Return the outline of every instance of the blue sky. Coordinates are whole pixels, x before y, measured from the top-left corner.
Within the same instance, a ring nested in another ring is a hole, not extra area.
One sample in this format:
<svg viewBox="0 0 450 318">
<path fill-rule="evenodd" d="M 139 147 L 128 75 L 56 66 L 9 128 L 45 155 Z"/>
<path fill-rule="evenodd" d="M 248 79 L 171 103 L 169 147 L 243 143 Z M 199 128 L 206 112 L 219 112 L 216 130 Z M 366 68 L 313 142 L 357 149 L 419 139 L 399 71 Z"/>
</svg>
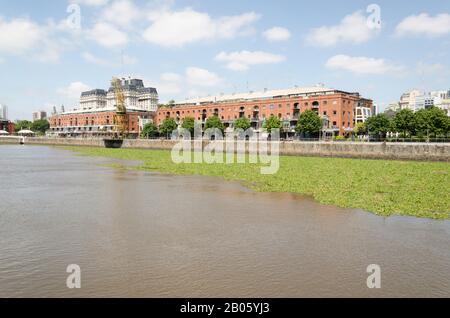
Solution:
<svg viewBox="0 0 450 318">
<path fill-rule="evenodd" d="M 76 106 L 80 91 L 90 88 L 107 88 L 112 76 L 137 76 L 158 89 L 162 101 L 212 94 L 312 85 L 322 82 L 325 86 L 343 90 L 356 91 L 382 105 L 397 100 L 404 91 L 415 88 L 427 90 L 438 89 L 450 89 L 450 1 L 435 0 L 427 1 L 287 1 L 236 0 L 220 1 L 158 0 L 154 1 L 134 0 L 26 0 L 12 1 L 0 0 L 0 62 L 1 78 L 0 102 L 9 106 L 9 119 L 30 118 L 32 111 L 42 109 L 50 111 L 54 104 L 59 108 L 62 103 L 69 109 Z M 374 2 L 380 7 L 381 29 L 366 24 L 372 12 L 367 12 L 367 7 Z"/>
</svg>

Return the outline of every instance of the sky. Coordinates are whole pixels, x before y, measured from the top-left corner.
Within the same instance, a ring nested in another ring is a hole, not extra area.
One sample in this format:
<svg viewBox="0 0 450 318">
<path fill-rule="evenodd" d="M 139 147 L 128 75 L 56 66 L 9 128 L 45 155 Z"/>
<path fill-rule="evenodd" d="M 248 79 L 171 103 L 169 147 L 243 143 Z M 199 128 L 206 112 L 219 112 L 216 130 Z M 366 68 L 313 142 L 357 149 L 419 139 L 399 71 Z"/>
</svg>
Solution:
<svg viewBox="0 0 450 318">
<path fill-rule="evenodd" d="M 234 0 L 220 1 L 192 0 L 0 0 L 0 103 L 8 106 L 10 120 L 30 119 L 33 111 L 42 110 L 51 111 L 53 106 L 65 105 L 66 110 L 77 107 L 80 92 L 96 88 L 107 89 L 113 76 L 142 78 L 148 86 L 157 87 L 161 102 L 216 94 L 274 89 L 321 84 L 331 88 L 360 93 L 364 97 L 373 99 L 382 109 L 388 104 L 398 100 L 402 93 L 411 89 L 432 90 L 450 89 L 450 1 L 437 0 L 419 1 L 373 1 Z"/>
</svg>

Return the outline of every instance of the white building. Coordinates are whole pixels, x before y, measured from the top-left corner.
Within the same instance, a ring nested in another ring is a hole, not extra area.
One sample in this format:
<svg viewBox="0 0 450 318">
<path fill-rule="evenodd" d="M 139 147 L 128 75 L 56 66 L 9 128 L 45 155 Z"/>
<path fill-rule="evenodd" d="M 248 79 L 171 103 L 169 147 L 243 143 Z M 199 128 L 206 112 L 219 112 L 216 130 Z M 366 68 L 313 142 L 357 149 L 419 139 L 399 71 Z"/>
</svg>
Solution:
<svg viewBox="0 0 450 318">
<path fill-rule="evenodd" d="M 376 115 L 376 107 L 374 106 L 375 113 L 374 114 L 372 113 L 372 109 L 369 107 L 365 107 L 367 106 L 360 102 L 358 102 L 355 108 L 354 113 L 354 118 L 355 124 L 360 123 L 364 123 L 367 119 L 371 117 L 372 115 Z"/>
<path fill-rule="evenodd" d="M 400 103 L 400 109 L 409 109 L 415 112 L 425 107 L 425 101 L 424 92 L 417 90 L 413 90 L 405 93 L 401 96 L 400 100 L 399 105 Z"/>
<path fill-rule="evenodd" d="M 88 110 L 105 108 L 107 104 L 106 100 L 107 96 L 107 94 L 105 90 L 99 89 L 95 89 L 90 91 L 84 92 L 81 94 L 80 103 L 80 109 L 84 110 Z"/>
<path fill-rule="evenodd" d="M 439 91 L 424 92 L 417 90 L 413 90 L 402 95 L 399 104 L 401 109 L 410 109 L 415 112 L 424 109 L 430 108 L 435 106 L 444 110 L 448 113 L 448 104 L 447 102 L 450 98 L 450 91 L 443 90 Z"/>
<path fill-rule="evenodd" d="M 125 105 L 128 109 L 148 111 L 156 112 L 158 105 L 158 94 L 156 88 L 145 87 L 143 81 L 139 79 L 127 78 L 129 79 L 121 79 L 122 88 L 125 99 Z M 82 93 L 80 100 L 80 110 L 94 110 L 107 108 L 111 109 L 115 108 L 116 104 L 114 88 L 110 87 L 108 91 L 97 89 L 85 92 Z"/>
<path fill-rule="evenodd" d="M 450 116 L 450 98 L 448 99 L 444 99 L 440 101 L 442 102 L 438 105 L 435 105 L 438 107 L 443 110 L 447 113 L 447 116 Z"/>
<path fill-rule="evenodd" d="M 2 104 L 0 104 L 0 120 L 7 120 L 8 118 L 7 106 Z"/>
<path fill-rule="evenodd" d="M 400 107 L 400 103 L 398 102 L 395 102 L 391 103 L 387 106 L 385 110 L 388 111 L 398 112 L 401 108 Z"/>
</svg>

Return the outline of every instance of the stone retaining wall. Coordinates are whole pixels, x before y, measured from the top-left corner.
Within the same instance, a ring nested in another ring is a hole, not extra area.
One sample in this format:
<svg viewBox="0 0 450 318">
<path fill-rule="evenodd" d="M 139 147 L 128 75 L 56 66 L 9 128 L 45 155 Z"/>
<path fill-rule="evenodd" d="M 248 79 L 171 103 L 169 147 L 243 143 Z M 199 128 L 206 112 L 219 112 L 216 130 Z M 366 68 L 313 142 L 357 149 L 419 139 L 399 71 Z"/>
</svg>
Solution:
<svg viewBox="0 0 450 318">
<path fill-rule="evenodd" d="M 435 161 L 450 161 L 450 143 L 364 143 L 342 142 L 302 142 L 284 141 L 279 143 L 280 155 L 305 156 L 336 157 L 373 159 L 391 159 L 412 160 Z M 105 147 L 102 139 L 62 139 L 29 137 L 25 139 L 25 144 L 48 145 L 76 146 Z M 170 150 L 176 142 L 169 140 L 125 140 L 123 144 L 123 148 L 147 149 L 161 149 Z M 0 144 L 19 144 L 20 140 L 16 137 L 0 137 Z M 248 151 L 249 145 L 247 142 L 246 151 Z"/>
</svg>

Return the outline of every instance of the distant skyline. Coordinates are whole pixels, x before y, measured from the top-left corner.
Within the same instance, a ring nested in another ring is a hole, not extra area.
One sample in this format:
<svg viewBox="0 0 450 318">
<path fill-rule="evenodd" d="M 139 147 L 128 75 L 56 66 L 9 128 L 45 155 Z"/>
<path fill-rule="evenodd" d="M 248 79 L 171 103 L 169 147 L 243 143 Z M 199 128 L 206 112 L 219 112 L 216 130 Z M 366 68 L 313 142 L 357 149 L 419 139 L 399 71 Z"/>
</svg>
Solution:
<svg viewBox="0 0 450 318">
<path fill-rule="evenodd" d="M 43 110 L 50 112 L 55 105 L 59 109 L 64 103 L 66 110 L 77 106 L 81 91 L 97 88 L 107 89 L 112 76 L 143 78 L 147 86 L 157 87 L 162 102 L 209 95 L 313 85 L 321 83 L 330 88 L 360 92 L 364 97 L 373 99 L 383 109 L 390 103 L 398 100 L 403 92 L 413 89 L 430 90 L 450 90 L 450 2 L 438 0 L 422 1 L 288 1 L 232 0 L 226 1 L 178 0 L 74 0 L 10 1 L 0 0 L 0 61 L 1 79 L 0 103 L 8 106 L 9 119 L 31 119 L 33 111 Z M 378 24 L 378 7 L 382 24 Z"/>
</svg>

